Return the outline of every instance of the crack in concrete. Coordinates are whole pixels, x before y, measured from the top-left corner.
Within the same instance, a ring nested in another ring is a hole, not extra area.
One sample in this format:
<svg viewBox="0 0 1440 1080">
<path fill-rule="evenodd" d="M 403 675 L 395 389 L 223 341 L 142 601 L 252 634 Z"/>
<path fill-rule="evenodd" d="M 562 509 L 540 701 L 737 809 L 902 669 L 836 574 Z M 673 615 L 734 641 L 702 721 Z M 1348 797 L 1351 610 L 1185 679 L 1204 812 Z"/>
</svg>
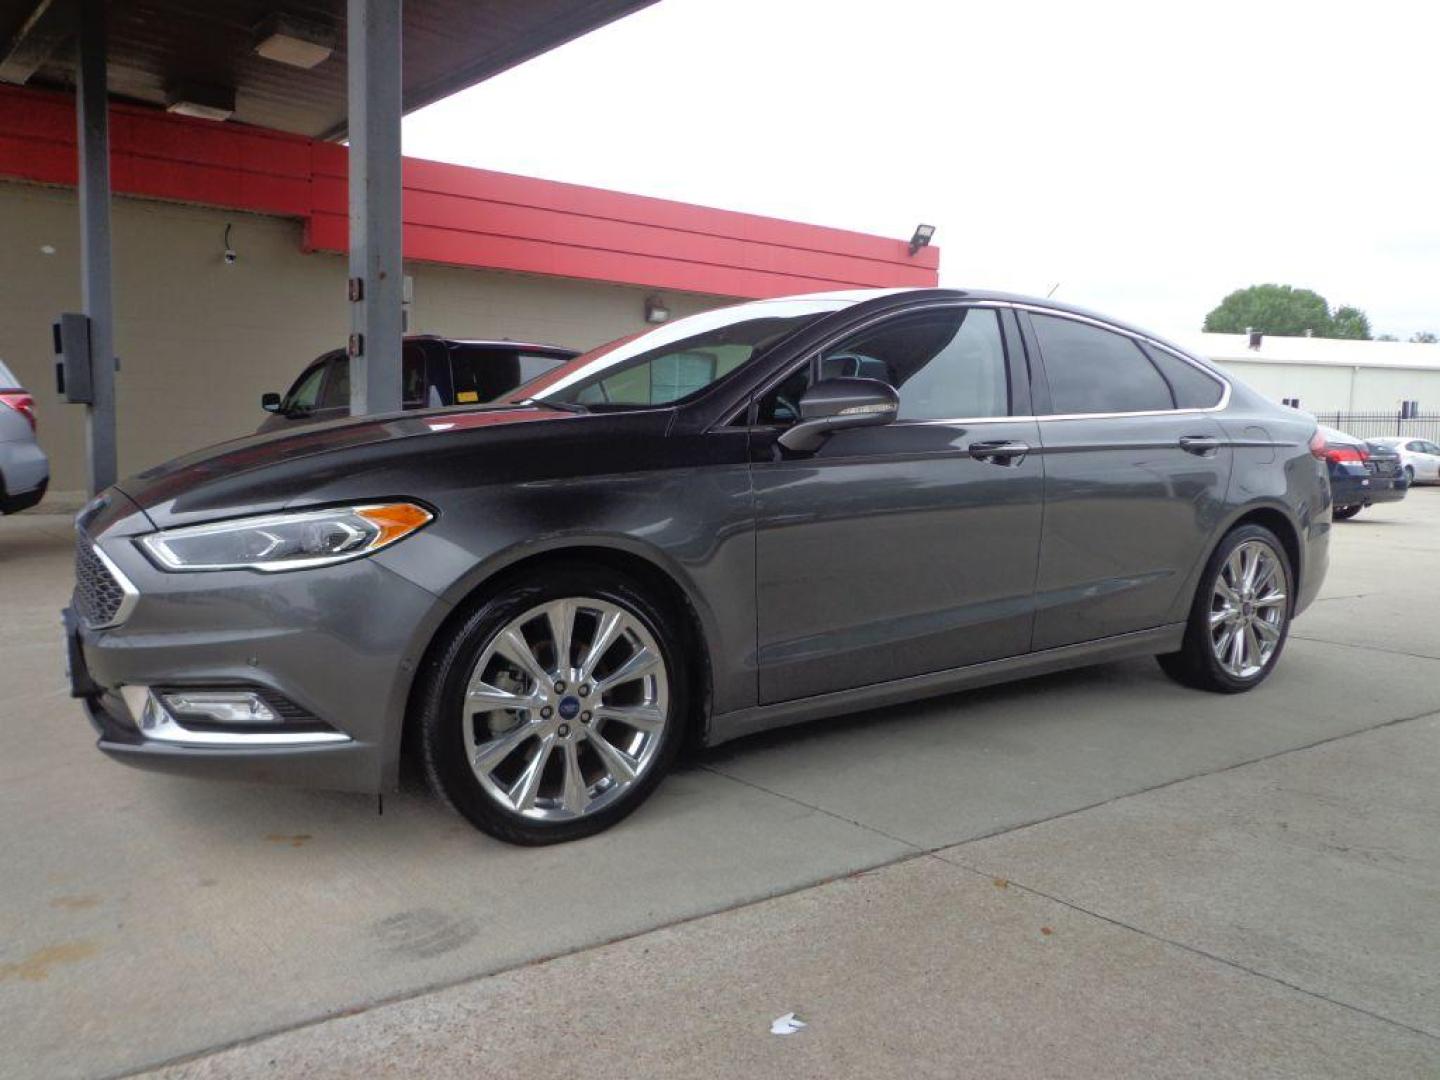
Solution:
<svg viewBox="0 0 1440 1080">
<path fill-rule="evenodd" d="M 1355 643 L 1292 633 L 1290 638 L 1341 647 L 1405 657 L 1414 659 L 1440 661 L 1440 655 L 1434 655 L 1409 652 L 1402 650 L 1386 648 L 1381 646 L 1359 644 Z"/>
</svg>

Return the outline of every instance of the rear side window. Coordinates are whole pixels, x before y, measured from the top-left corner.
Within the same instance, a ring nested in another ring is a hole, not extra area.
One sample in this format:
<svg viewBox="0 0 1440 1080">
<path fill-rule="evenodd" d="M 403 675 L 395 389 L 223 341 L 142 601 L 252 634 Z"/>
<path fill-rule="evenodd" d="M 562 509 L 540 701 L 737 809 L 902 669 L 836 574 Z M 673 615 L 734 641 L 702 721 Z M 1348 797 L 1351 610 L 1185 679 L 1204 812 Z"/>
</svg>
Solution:
<svg viewBox="0 0 1440 1080">
<path fill-rule="evenodd" d="M 1065 318 L 1034 314 L 1031 318 L 1039 344 L 1052 399 L 1053 414 L 1123 413 L 1170 410 L 1175 407 L 1170 387 L 1136 342 L 1125 336 L 1092 325 Z"/>
<path fill-rule="evenodd" d="M 1178 408 L 1185 409 L 1198 409 L 1211 408 L 1218 404 L 1223 393 L 1223 387 L 1221 383 L 1192 364 L 1159 347 L 1146 346 L 1146 351 L 1169 385 Z"/>
<path fill-rule="evenodd" d="M 451 347 L 450 356 L 455 404 L 471 404 L 490 401 L 526 381 L 520 354 L 515 349 L 464 345 Z"/>
</svg>

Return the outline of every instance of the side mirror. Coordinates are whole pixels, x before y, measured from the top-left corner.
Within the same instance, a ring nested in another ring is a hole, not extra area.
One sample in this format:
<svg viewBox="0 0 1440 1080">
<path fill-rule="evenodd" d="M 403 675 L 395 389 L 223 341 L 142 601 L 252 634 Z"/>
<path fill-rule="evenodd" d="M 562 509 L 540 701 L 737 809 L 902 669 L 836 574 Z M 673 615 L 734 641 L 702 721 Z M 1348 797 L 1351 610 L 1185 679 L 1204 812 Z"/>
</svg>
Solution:
<svg viewBox="0 0 1440 1080">
<path fill-rule="evenodd" d="M 811 453 L 818 449 L 832 432 L 847 428 L 882 426 L 893 421 L 898 413 L 899 400 L 897 392 L 888 384 L 875 379 L 840 377 L 818 381 L 807 390 L 798 403 L 800 421 L 780 435 L 778 442 L 786 449 L 798 453 Z"/>
<path fill-rule="evenodd" d="M 262 393 L 261 402 L 261 409 L 270 413 L 278 413 L 281 408 L 282 399 L 280 394 L 273 392 Z"/>
</svg>

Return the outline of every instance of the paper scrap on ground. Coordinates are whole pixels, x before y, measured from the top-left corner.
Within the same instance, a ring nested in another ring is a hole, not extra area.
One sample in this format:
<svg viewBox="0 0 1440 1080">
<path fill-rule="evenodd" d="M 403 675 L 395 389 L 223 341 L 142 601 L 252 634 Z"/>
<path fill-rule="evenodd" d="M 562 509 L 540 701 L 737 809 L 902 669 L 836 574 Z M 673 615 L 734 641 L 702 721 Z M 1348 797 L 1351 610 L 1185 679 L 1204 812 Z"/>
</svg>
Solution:
<svg viewBox="0 0 1440 1080">
<path fill-rule="evenodd" d="M 793 1011 L 773 1020 L 771 1027 L 771 1033 L 777 1035 L 788 1035 L 793 1034 L 806 1026 L 804 1022 L 798 1019 Z"/>
</svg>

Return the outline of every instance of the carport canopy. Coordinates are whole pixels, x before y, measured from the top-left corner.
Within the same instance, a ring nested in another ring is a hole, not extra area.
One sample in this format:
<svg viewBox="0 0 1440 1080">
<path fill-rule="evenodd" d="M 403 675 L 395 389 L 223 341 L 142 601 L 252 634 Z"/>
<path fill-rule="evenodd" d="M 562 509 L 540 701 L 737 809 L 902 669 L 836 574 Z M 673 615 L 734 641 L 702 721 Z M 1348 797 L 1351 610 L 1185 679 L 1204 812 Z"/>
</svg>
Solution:
<svg viewBox="0 0 1440 1080">
<path fill-rule="evenodd" d="M 117 98 L 319 138 L 350 139 L 350 270 L 352 413 L 399 409 L 403 274 L 401 250 L 400 117 L 406 112 L 429 104 L 649 4 L 654 0 L 0 0 L 0 81 L 76 90 L 83 301 L 88 320 L 92 399 L 87 405 L 91 492 L 116 480 L 113 324 L 110 275 L 108 99 Z"/>
</svg>

